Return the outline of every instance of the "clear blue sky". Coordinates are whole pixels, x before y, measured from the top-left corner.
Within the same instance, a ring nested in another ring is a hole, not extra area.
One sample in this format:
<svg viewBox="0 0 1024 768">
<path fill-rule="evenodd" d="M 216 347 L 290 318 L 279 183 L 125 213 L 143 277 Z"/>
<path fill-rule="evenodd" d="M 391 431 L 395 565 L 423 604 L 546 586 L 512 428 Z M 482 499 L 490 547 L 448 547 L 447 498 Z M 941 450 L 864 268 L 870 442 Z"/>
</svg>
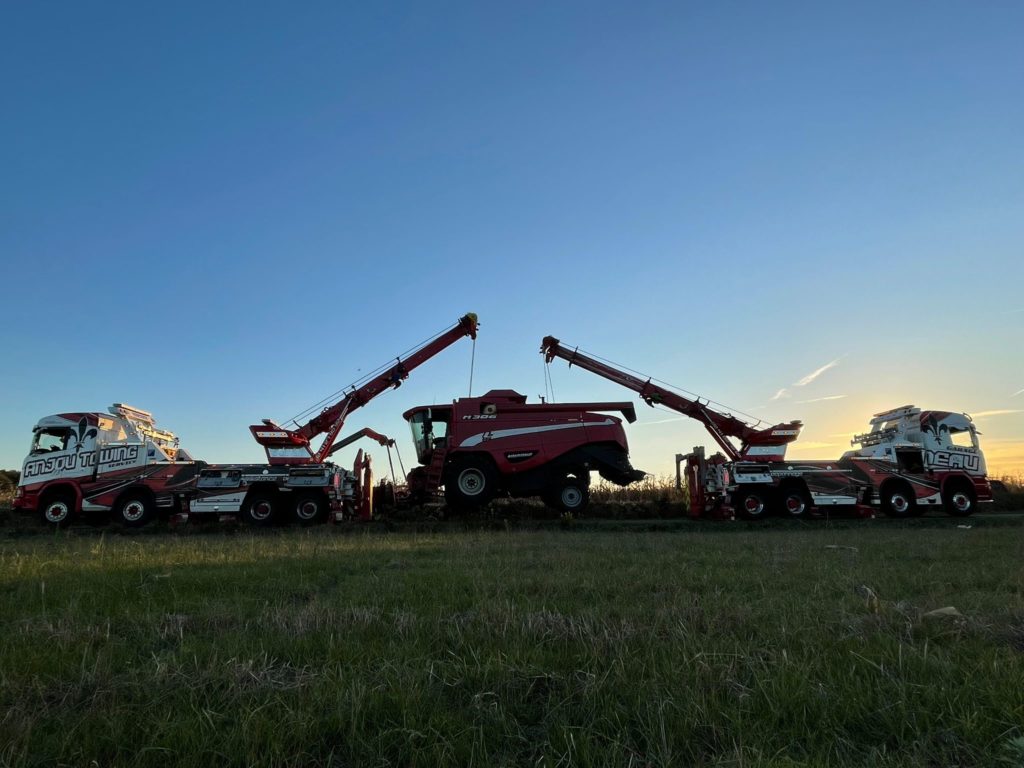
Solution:
<svg viewBox="0 0 1024 768">
<path fill-rule="evenodd" d="M 873 410 L 905 403 L 979 413 L 992 464 L 1024 466 L 1024 311 L 1024 7 L 1020 3 L 568 3 L 8 4 L 0 32 L 3 98 L 0 126 L 0 252 L 4 265 L 1 466 L 20 467 L 35 419 L 60 410 L 102 409 L 116 399 L 150 410 L 196 454 L 213 462 L 260 459 L 245 427 L 261 417 L 285 418 L 472 310 L 482 317 L 474 388 L 512 387 L 533 396 L 544 391 L 539 339 L 548 333 L 770 419 L 804 418 L 808 455 L 836 456 Z M 395 433 L 411 459 L 402 410 L 465 393 L 471 348 L 463 342 L 420 369 L 405 386 L 349 418 L 351 430 L 367 424 Z M 645 408 L 630 434 L 636 465 L 664 475 L 675 452 L 707 440 L 697 426 Z M 558 399 L 626 398 L 628 393 L 562 364 L 552 370 Z M 791 385 L 834 359 L 840 362 L 801 388 Z"/>
</svg>

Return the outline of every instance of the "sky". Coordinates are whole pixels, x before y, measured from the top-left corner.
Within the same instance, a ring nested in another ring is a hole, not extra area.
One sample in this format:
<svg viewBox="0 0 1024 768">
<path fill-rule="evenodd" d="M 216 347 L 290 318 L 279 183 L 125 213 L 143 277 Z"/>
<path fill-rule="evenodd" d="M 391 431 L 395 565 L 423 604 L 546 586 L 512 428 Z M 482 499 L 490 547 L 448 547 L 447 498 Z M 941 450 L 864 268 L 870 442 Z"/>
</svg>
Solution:
<svg viewBox="0 0 1024 768">
<path fill-rule="evenodd" d="M 349 416 L 346 433 L 367 425 L 396 437 L 407 467 L 414 458 L 403 410 L 468 394 L 472 360 L 474 393 L 509 387 L 535 398 L 546 391 L 539 341 L 547 334 L 772 423 L 801 418 L 807 426 L 791 457 L 838 457 L 876 411 L 905 404 L 974 414 L 992 474 L 1024 473 L 1024 7 L 1016 2 L 704 3 L 37 3 L 9 4 L 0 33 L 0 253 L 5 287 L 0 309 L 6 352 L 0 365 L 0 467 L 19 468 L 39 417 L 124 402 L 151 411 L 193 454 L 210 462 L 258 461 L 264 456 L 246 428 L 262 418 L 286 419 L 473 311 L 481 317 L 479 340 L 459 342 L 413 373 L 406 384 Z M 711 441 L 698 424 L 643 405 L 628 432 L 634 465 L 662 477 L 674 472 L 674 454 Z M 557 360 L 550 370 L 556 400 L 629 400 L 627 391 Z"/>
</svg>

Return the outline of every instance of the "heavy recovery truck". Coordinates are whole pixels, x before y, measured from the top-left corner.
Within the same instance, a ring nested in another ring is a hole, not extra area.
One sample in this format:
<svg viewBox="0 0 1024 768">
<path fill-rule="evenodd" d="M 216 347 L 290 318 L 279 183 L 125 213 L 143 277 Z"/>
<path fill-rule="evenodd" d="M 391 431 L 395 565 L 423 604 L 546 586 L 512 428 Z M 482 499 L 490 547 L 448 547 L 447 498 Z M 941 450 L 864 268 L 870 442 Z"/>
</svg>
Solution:
<svg viewBox="0 0 1024 768">
<path fill-rule="evenodd" d="M 329 462 L 329 456 L 359 438 L 370 437 L 385 445 L 394 441 L 366 428 L 343 440 L 336 441 L 348 414 L 405 380 L 411 371 L 463 337 L 477 338 L 477 316 L 471 313 L 462 317 L 455 325 L 340 394 L 339 399 L 293 430 L 266 419 L 249 430 L 267 452 L 267 464 L 210 464 L 192 459 L 173 433 L 156 428 L 152 414 L 120 403 L 103 412 L 62 413 L 41 419 L 34 428 L 32 445 L 23 467 L 13 506 L 22 512 L 39 512 L 46 523 L 62 527 L 80 514 L 109 514 L 127 526 L 142 526 L 159 513 L 234 514 L 255 525 L 267 525 L 286 516 L 302 524 L 354 516 L 366 518 L 372 514 L 372 473 L 369 457 L 359 450 L 352 471 Z M 321 445 L 314 450 L 310 441 L 324 434 Z"/>
<path fill-rule="evenodd" d="M 690 517 L 729 517 L 736 515 L 751 521 L 776 513 L 796 518 L 837 507 L 868 517 L 877 509 L 892 517 L 909 517 L 940 506 L 953 516 L 973 514 L 978 504 L 993 500 L 976 428 L 967 414 L 903 406 L 872 416 L 869 432 L 855 436 L 850 444 L 859 447 L 834 460 L 786 460 L 786 448 L 798 438 L 803 425 L 799 420 L 770 425 L 753 424 L 712 406 L 711 401 L 693 397 L 620 369 L 615 365 L 562 344 L 556 337 L 546 336 L 540 348 L 547 364 L 557 357 L 636 392 L 647 405 L 661 406 L 701 422 L 723 452 L 707 456 L 703 447 L 676 456 L 677 485 L 681 485 L 684 463 Z"/>
<path fill-rule="evenodd" d="M 590 472 L 596 471 L 609 482 L 625 485 L 643 478 L 646 474 L 630 466 L 628 446 L 621 419 L 606 412 L 619 412 L 631 423 L 637 418 L 632 402 L 570 403 L 526 403 L 526 397 L 512 390 L 491 390 L 482 396 L 456 399 L 450 404 L 422 406 L 407 410 L 403 415 L 411 427 L 417 458 L 421 465 L 409 471 L 408 481 L 411 497 L 425 499 L 443 486 L 448 507 L 455 512 L 475 511 L 499 495 L 518 497 L 540 496 L 547 505 L 562 512 L 580 513 L 589 503 Z"/>
</svg>

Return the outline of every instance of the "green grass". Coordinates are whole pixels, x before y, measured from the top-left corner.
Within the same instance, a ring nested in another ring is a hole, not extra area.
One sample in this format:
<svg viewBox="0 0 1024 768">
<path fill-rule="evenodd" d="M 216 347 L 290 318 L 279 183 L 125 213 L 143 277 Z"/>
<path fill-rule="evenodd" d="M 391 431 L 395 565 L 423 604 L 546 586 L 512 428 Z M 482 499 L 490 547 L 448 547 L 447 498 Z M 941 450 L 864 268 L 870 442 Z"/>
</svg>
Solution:
<svg viewBox="0 0 1024 768">
<path fill-rule="evenodd" d="M 337 766 L 591 765 L 870 766 L 1022 765 L 1024 755 L 1024 530 L 1018 522 L 935 520 L 930 526 L 862 522 L 768 526 L 680 523 L 659 532 L 577 525 L 568 530 L 477 530 L 439 525 L 433 533 L 329 528 L 243 533 L 35 533 L 0 540 L 0 765 L 328 765 Z M 928 619 L 924 612 L 955 605 L 961 616 Z"/>
</svg>

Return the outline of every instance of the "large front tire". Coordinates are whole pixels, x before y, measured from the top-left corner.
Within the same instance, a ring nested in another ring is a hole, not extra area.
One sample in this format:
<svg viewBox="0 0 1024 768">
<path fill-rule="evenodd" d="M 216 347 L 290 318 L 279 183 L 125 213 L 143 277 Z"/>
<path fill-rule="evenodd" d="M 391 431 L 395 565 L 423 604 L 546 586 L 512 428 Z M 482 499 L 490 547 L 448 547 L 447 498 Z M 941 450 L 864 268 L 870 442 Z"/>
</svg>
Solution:
<svg viewBox="0 0 1024 768">
<path fill-rule="evenodd" d="M 55 491 L 44 496 L 40 505 L 40 514 L 44 524 L 59 528 L 68 527 L 75 513 L 74 495 L 66 491 Z"/>
<path fill-rule="evenodd" d="M 947 514 L 957 517 L 965 517 L 973 514 L 976 508 L 976 495 L 973 489 L 967 483 L 955 482 L 948 487 L 943 493 L 943 501 Z"/>
<path fill-rule="evenodd" d="M 494 469 L 485 460 L 473 459 L 456 464 L 450 471 L 445 484 L 445 498 L 448 506 L 457 511 L 470 511 L 478 509 L 488 503 L 494 498 L 496 490 L 496 481 Z"/>
</svg>

